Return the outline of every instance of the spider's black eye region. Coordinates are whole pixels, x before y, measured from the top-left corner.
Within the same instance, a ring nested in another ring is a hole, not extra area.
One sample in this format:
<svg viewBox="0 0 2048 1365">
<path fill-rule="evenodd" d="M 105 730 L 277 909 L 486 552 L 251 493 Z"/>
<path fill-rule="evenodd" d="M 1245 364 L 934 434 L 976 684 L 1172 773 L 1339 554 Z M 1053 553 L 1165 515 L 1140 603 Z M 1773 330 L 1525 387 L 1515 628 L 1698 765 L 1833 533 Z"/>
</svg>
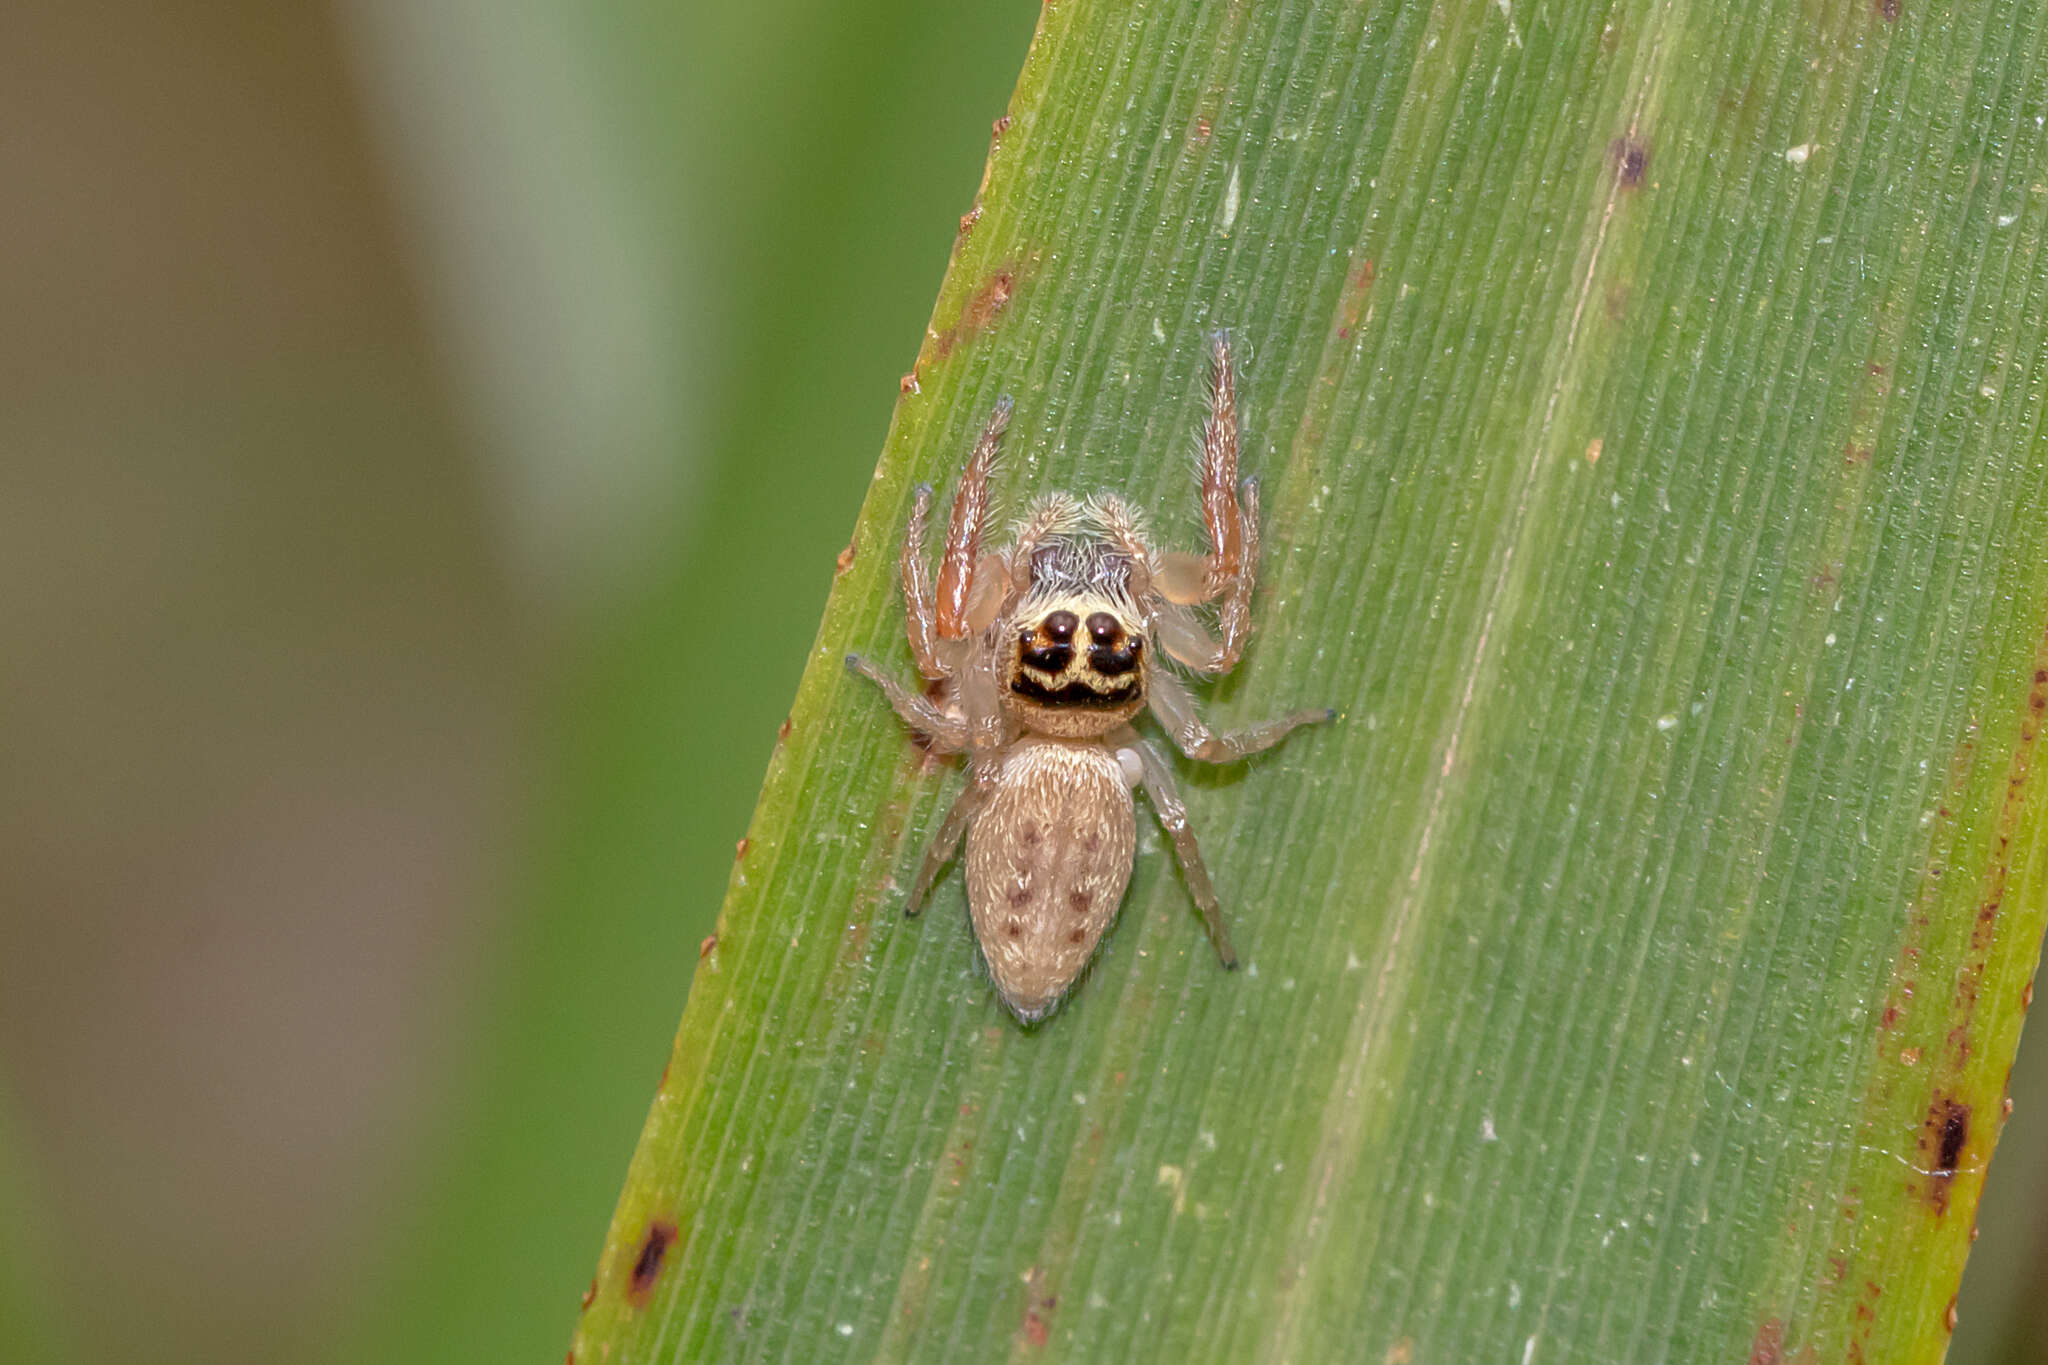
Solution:
<svg viewBox="0 0 2048 1365">
<path fill-rule="evenodd" d="M 1052 636 L 1047 624 L 1042 624 L 1037 636 L 1027 631 L 1019 636 L 1020 660 L 1027 667 L 1050 674 L 1062 673 L 1071 663 L 1074 653 L 1073 647 L 1064 641 L 1066 637 L 1056 637 L 1049 644 L 1043 637 Z"/>
<path fill-rule="evenodd" d="M 1094 672 L 1105 677 L 1117 677 L 1129 673 L 1137 667 L 1142 643 L 1141 639 L 1129 638 L 1120 645 L 1097 644 L 1089 652 L 1090 665 Z"/>
<path fill-rule="evenodd" d="M 1079 624 L 1077 617 L 1073 612 L 1062 609 L 1048 614 L 1041 623 L 1041 632 L 1052 643 L 1067 643 L 1071 641 Z"/>
<path fill-rule="evenodd" d="M 1106 645 L 1113 644 L 1121 639 L 1124 632 L 1114 616 L 1106 612 L 1095 612 L 1088 617 L 1086 623 L 1091 637 L 1095 643 Z"/>
</svg>

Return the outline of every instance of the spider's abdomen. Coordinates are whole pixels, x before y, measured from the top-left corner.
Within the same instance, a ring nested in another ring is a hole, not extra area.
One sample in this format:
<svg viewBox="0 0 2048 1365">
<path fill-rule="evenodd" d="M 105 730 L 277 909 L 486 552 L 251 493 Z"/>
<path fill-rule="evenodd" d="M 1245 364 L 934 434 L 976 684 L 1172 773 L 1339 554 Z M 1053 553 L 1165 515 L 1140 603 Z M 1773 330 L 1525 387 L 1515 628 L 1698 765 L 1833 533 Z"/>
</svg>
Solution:
<svg viewBox="0 0 2048 1365">
<path fill-rule="evenodd" d="M 968 832 L 966 877 L 971 916 L 993 978 L 1007 1005 L 1026 1022 L 1044 1016 L 1081 974 L 1114 916 L 1130 876 L 1135 846 L 1135 825 L 1130 787 L 1116 756 L 1102 744 L 1026 739 L 1007 755 L 994 793 L 977 814 Z"/>
</svg>

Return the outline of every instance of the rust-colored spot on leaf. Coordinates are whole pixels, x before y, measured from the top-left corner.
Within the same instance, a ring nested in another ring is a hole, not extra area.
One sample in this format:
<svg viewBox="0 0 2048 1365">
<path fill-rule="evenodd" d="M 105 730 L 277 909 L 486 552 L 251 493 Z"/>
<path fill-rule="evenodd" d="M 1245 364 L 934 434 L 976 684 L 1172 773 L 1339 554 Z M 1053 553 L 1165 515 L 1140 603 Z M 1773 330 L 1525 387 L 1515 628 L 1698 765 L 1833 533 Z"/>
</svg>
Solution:
<svg viewBox="0 0 2048 1365">
<path fill-rule="evenodd" d="M 991 126 L 991 140 L 992 146 L 999 143 L 1003 135 L 1012 125 L 1012 117 L 1006 114 L 994 120 Z"/>
<path fill-rule="evenodd" d="M 970 233 L 982 215 L 982 206 L 978 203 L 959 219 L 958 235 L 964 237 Z"/>
<path fill-rule="evenodd" d="M 1348 340 L 1358 328 L 1364 316 L 1371 289 L 1376 279 L 1376 262 L 1370 258 L 1363 258 L 1347 274 L 1344 290 L 1340 300 L 1338 336 Z"/>
<path fill-rule="evenodd" d="M 1774 1317 L 1762 1322 L 1753 1338 L 1752 1345 L 1748 1358 L 1748 1365 L 1782 1365 L 1785 1325 L 1782 1319 Z"/>
<path fill-rule="evenodd" d="M 668 1252 L 678 1238 L 679 1230 L 675 1222 L 658 1219 L 650 1222 L 631 1269 L 628 1286 L 628 1298 L 635 1308 L 645 1307 L 659 1278 Z"/>
<path fill-rule="evenodd" d="M 710 955 L 718 946 L 718 935 L 714 933 L 702 939 L 700 946 L 700 960 Z"/>
<path fill-rule="evenodd" d="M 1874 457 L 1874 446 L 1850 441 L 1844 446 L 1844 465 L 1848 468 L 1857 468 L 1869 465 Z"/>
<path fill-rule="evenodd" d="M 581 1298 L 581 1308 L 587 1310 L 593 1302 L 597 1292 L 597 1281 L 594 1276 Z"/>
<path fill-rule="evenodd" d="M 1584 457 L 1588 465 L 1596 465 L 1602 453 L 1605 439 L 1597 437 L 1588 442 Z"/>
<path fill-rule="evenodd" d="M 1041 1268 L 1034 1266 L 1027 1273 L 1025 1279 L 1027 1297 L 1022 1324 L 1022 1333 L 1026 1343 L 1033 1348 L 1043 1348 L 1049 1341 L 1049 1319 L 1057 1304 L 1057 1298 L 1045 1293 L 1045 1274 Z"/>
<path fill-rule="evenodd" d="M 1616 139 L 1610 146 L 1610 155 L 1620 189 L 1631 190 L 1638 188 L 1644 183 L 1650 159 L 1650 150 L 1646 144 L 1632 136 Z"/>
<path fill-rule="evenodd" d="M 778 727 L 776 735 L 778 743 L 785 742 L 791 733 L 791 722 L 787 715 Z"/>
<path fill-rule="evenodd" d="M 1022 262 L 1012 259 L 996 267 L 982 282 L 968 300 L 953 324 L 931 338 L 931 351 L 934 358 L 943 359 L 959 346 L 970 342 L 998 320 L 1014 298 L 1022 273 Z"/>
<path fill-rule="evenodd" d="M 737 841 L 735 846 L 736 854 L 736 861 L 742 860 L 746 857 L 750 847 L 750 839 L 744 836 Z"/>
<path fill-rule="evenodd" d="M 917 369 L 913 366 L 911 370 L 899 378 L 899 394 L 920 394 L 921 390 Z"/>
<path fill-rule="evenodd" d="M 1957 1300 L 1953 1295 L 1944 1312 L 1944 1327 L 1951 1334 L 1955 1331 L 1958 1321 Z"/>
<path fill-rule="evenodd" d="M 835 564 L 835 571 L 836 575 L 842 576 L 850 570 L 856 560 L 857 554 L 857 548 L 853 542 L 849 542 L 836 557 Z"/>
</svg>

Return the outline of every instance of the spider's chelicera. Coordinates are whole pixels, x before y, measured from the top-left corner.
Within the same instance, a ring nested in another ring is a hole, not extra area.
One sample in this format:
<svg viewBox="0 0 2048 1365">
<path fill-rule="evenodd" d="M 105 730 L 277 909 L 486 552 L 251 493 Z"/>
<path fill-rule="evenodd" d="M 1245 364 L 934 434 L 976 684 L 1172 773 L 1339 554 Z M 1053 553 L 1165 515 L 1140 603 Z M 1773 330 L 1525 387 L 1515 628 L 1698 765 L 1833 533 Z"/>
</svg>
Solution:
<svg viewBox="0 0 2048 1365">
<path fill-rule="evenodd" d="M 1011 411 L 1004 399 L 985 424 L 960 480 L 935 584 L 922 559 L 933 492 L 918 488 L 899 561 L 911 648 L 932 695 L 912 692 L 857 655 L 847 664 L 880 687 L 898 714 L 939 753 L 967 753 L 971 780 L 943 820 L 905 905 L 915 915 L 964 835 L 969 910 L 992 977 L 1005 1004 L 1027 1024 L 1050 1012 L 1085 968 L 1124 895 L 1136 844 L 1132 791 L 1143 786 L 1176 849 L 1189 888 L 1225 967 L 1237 965 L 1217 899 L 1166 759 L 1130 723 L 1148 706 L 1191 759 L 1225 763 L 1269 747 L 1297 726 L 1330 718 L 1329 709 L 1303 711 L 1231 734 L 1211 732 L 1167 660 L 1199 674 L 1220 674 L 1236 666 L 1247 643 L 1258 546 L 1257 481 L 1238 478 L 1238 423 L 1228 338 L 1213 337 L 1209 405 L 1200 454 L 1200 498 L 1211 545 L 1206 555 L 1158 549 L 1126 502 L 1107 493 L 1082 501 L 1057 492 L 1037 501 L 1006 548 L 983 551 L 991 472 Z M 1216 604 L 1216 634 L 1196 615 L 1196 606 Z"/>
</svg>

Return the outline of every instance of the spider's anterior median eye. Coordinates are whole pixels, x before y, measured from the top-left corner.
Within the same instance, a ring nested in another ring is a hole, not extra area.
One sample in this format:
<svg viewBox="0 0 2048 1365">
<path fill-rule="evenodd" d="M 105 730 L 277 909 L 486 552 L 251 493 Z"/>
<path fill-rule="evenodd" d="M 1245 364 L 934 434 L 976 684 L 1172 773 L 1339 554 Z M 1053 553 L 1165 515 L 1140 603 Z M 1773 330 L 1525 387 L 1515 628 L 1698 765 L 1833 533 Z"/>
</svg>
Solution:
<svg viewBox="0 0 2048 1365">
<path fill-rule="evenodd" d="M 1019 640 L 1021 662 L 1027 667 L 1049 674 L 1061 674 L 1071 663 L 1074 653 L 1071 642 L 1079 623 L 1073 612 L 1061 610 L 1048 614 L 1040 623 L 1036 631 L 1021 633 Z"/>
<path fill-rule="evenodd" d="M 1086 623 L 1092 640 L 1098 645 L 1115 645 L 1124 633 L 1120 624 L 1111 613 L 1098 611 L 1091 614 Z"/>
</svg>

